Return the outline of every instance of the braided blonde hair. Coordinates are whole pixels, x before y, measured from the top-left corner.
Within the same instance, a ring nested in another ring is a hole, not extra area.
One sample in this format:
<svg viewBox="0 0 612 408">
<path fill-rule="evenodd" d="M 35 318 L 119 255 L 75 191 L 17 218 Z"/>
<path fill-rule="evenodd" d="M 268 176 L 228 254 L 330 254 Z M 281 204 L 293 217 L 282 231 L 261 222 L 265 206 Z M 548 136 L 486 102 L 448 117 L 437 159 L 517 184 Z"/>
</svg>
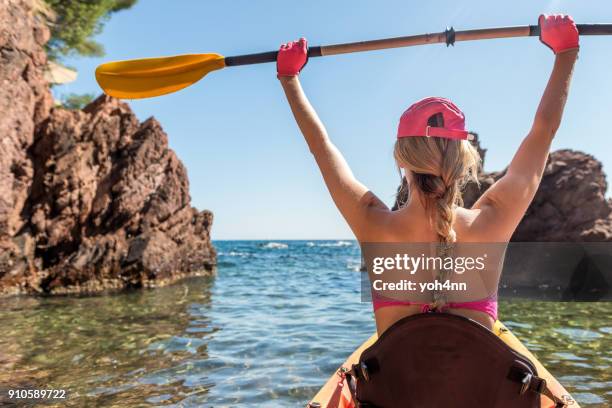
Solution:
<svg viewBox="0 0 612 408">
<path fill-rule="evenodd" d="M 463 204 L 461 192 L 465 184 L 470 181 L 478 182 L 477 177 L 477 172 L 480 162 L 480 157 L 476 148 L 469 141 L 434 137 L 405 137 L 397 139 L 394 149 L 394 155 L 398 168 L 404 168 L 410 172 L 411 186 L 419 190 L 425 207 L 430 213 L 430 222 L 438 237 L 436 255 L 443 259 L 452 255 L 456 234 L 453 228 L 455 217 L 455 208 Z M 440 310 L 447 302 L 445 294 L 436 289 L 433 294 L 433 300 L 429 307 L 435 310 Z M 441 283 L 447 281 L 452 271 L 442 268 L 436 270 L 436 280 Z M 436 118 L 432 117 L 429 121 L 435 123 Z"/>
</svg>

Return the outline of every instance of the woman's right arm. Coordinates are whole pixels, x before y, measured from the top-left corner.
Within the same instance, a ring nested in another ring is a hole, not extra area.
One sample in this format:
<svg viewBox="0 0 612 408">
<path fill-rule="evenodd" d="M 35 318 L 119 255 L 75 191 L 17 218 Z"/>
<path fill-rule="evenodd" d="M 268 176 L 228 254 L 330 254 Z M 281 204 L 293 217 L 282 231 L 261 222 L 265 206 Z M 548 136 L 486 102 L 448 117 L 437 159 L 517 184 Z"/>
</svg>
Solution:
<svg viewBox="0 0 612 408">
<path fill-rule="evenodd" d="M 300 85 L 298 74 L 307 60 L 307 44 L 305 38 L 298 41 L 289 43 L 281 46 L 277 60 L 278 76 L 297 124 L 300 129 L 317 164 L 334 202 L 359 241 L 366 241 L 375 235 L 377 228 L 389 213 L 387 206 L 357 179 L 340 151 L 331 141 L 324 126 Z"/>
<path fill-rule="evenodd" d="M 521 144 L 504 175 L 486 191 L 474 205 L 473 208 L 482 210 L 479 219 L 486 228 L 486 235 L 495 240 L 509 240 L 535 195 L 543 175 L 552 141 L 560 125 L 569 90 L 573 70 L 578 53 L 578 32 L 571 18 L 567 16 L 540 16 L 540 25 L 542 32 L 541 40 L 552 49 L 556 55 L 553 70 L 539 105 L 530 131 Z"/>
</svg>

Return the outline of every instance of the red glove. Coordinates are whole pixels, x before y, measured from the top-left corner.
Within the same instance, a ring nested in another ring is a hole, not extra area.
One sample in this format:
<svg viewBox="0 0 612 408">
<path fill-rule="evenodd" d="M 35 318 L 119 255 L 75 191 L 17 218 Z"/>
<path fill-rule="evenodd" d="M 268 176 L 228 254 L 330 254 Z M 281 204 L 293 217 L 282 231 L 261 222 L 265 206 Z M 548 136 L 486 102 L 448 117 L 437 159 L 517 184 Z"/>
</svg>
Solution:
<svg viewBox="0 0 612 408">
<path fill-rule="evenodd" d="M 539 16 L 538 22 L 540 29 L 540 41 L 550 48 L 556 54 L 566 51 L 579 48 L 579 34 L 576 26 L 571 16 L 558 14 L 554 15 L 545 15 L 543 14 Z"/>
<path fill-rule="evenodd" d="M 307 40 L 303 38 L 298 39 L 300 40 L 287 43 L 280 46 L 277 58 L 277 77 L 286 76 L 296 76 L 306 64 L 308 59 L 308 51 Z"/>
</svg>

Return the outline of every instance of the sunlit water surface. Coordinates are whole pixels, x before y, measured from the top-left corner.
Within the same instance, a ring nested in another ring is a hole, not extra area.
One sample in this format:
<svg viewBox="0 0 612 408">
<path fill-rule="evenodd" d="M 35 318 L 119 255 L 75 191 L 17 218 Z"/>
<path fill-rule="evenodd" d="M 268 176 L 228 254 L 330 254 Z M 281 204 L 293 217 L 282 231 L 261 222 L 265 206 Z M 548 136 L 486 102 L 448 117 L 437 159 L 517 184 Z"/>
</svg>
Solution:
<svg viewBox="0 0 612 408">
<path fill-rule="evenodd" d="M 95 297 L 13 298 L 0 300 L 0 405 L 9 388 L 51 388 L 68 390 L 68 399 L 57 406 L 112 406 L 121 407 L 154 406 L 216 407 L 241 405 L 274 407 L 303 406 L 351 351 L 374 331 L 371 305 L 360 302 L 358 266 L 360 261 L 359 249 L 352 241 L 290 241 L 284 242 L 222 241 L 215 244 L 219 251 L 218 277 L 214 278 L 194 278 L 166 288 Z M 608 406 L 612 405 L 611 303 L 566 303 L 506 302 L 501 305 L 500 316 L 585 407 Z"/>
</svg>

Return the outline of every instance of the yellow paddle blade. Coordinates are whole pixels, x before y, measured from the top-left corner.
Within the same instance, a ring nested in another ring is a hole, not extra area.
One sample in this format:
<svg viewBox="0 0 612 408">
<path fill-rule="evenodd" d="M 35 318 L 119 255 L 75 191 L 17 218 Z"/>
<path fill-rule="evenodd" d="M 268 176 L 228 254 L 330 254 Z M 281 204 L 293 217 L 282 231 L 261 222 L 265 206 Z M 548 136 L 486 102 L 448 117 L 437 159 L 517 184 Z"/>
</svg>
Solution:
<svg viewBox="0 0 612 408">
<path fill-rule="evenodd" d="M 153 97 L 175 92 L 191 85 L 199 80 L 208 73 L 225 67 L 224 56 L 212 53 L 210 54 L 192 54 L 167 57 L 140 59 L 105 63 L 98 66 L 95 73 L 98 84 L 108 95 L 119 98 L 135 99 Z"/>
</svg>

